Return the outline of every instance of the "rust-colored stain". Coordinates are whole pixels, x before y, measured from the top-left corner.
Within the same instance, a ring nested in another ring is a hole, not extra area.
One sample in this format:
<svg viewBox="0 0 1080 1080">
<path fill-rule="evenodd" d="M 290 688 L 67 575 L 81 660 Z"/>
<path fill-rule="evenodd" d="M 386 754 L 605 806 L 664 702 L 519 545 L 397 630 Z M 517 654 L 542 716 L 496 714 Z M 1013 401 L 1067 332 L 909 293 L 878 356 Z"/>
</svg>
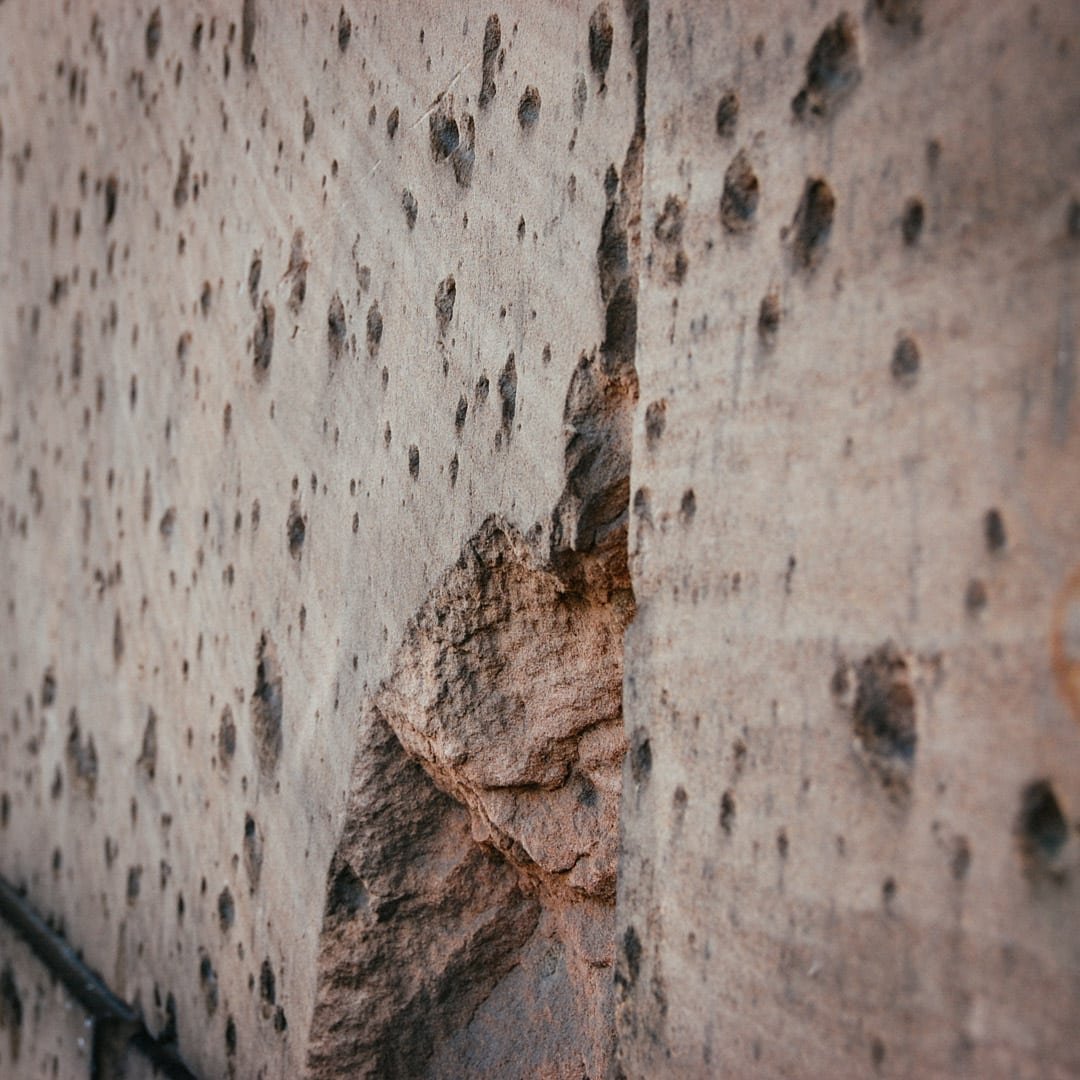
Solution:
<svg viewBox="0 0 1080 1080">
<path fill-rule="evenodd" d="M 1051 662 L 1060 691 L 1070 708 L 1074 718 L 1080 723 L 1080 565 L 1078 565 L 1067 579 L 1056 600 L 1053 618 L 1051 642 Z"/>
</svg>

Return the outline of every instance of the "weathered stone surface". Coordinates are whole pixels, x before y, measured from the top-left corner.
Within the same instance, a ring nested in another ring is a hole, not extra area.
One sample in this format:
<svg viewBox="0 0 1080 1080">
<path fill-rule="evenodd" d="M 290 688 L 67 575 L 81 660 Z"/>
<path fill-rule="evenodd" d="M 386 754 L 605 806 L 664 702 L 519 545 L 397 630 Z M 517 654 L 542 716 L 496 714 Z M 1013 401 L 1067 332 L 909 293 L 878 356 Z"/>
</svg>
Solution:
<svg viewBox="0 0 1080 1080">
<path fill-rule="evenodd" d="M 3 871 L 64 924 L 91 964 L 160 1031 L 172 997 L 179 1047 L 197 1073 L 294 1076 L 321 1060 L 315 1001 L 325 1001 L 333 919 L 324 920 L 327 876 L 348 849 L 357 775 L 368 775 L 408 650 L 407 629 L 435 612 L 448 569 L 493 516 L 552 633 L 586 625 L 596 642 L 548 642 L 576 655 L 583 684 L 560 683 L 553 653 L 530 651 L 519 663 L 547 664 L 562 718 L 532 745 L 558 749 L 566 782 L 519 793 L 484 772 L 445 796 L 411 765 L 449 858 L 485 870 L 495 894 L 475 900 L 521 947 L 495 940 L 491 974 L 472 988 L 453 972 L 484 969 L 490 950 L 417 975 L 463 998 L 430 1023 L 433 1072 L 456 1060 L 514 1061 L 523 1050 L 482 1037 L 533 1000 L 531 1061 L 599 1070 L 612 1051 L 611 968 L 622 627 L 632 613 L 625 564 L 640 162 L 622 177 L 641 114 L 631 21 L 619 3 L 605 7 L 590 49 L 593 5 L 572 9 L 307 4 L 304 8 L 247 0 L 231 9 L 0 4 L 0 192 L 3 200 L 0 553 L 6 699 L 0 765 L 4 809 Z M 538 859 L 555 898 L 541 897 L 523 863 L 490 854 L 458 797 Z M 385 1012 L 395 1046 L 420 1038 L 430 1015 L 404 987 Z M 467 940 L 466 913 L 433 893 L 441 869 L 396 867 L 418 877 L 447 920 L 439 941 Z M 382 798 L 411 820 L 407 792 L 378 791 Z M 406 947 L 397 922 L 379 950 Z M 372 1029 L 371 1054 L 398 1053 Z M 579 825 L 562 835 L 560 815 L 572 805 Z"/>
<path fill-rule="evenodd" d="M 626 643 L 626 719 L 631 741 L 624 791 L 617 962 L 619 1057 L 626 1076 L 1068 1076 L 1080 1069 L 1076 1024 L 1080 965 L 1080 712 L 1068 693 L 1077 651 L 1066 625 L 1080 533 L 1080 408 L 1075 391 L 1078 283 L 1076 230 L 1080 13 L 1076 6 L 954 3 L 651 5 L 643 233 L 648 239 L 638 327 L 641 404 L 634 439 L 631 568 L 638 609 Z M 756 176 L 756 204 L 732 232 L 724 215 L 728 181 L 739 158 Z"/>
<path fill-rule="evenodd" d="M 0 2 L 0 796 L 0 868 L 201 1076 L 655 1077 L 857 1075 L 1065 1076 L 1080 1071 L 1076 1025 L 1080 962 L 1080 631 L 1076 269 L 1080 251 L 1080 15 L 1074 5 L 962 0 L 795 3 L 377 4 L 83 5 Z M 0 1069 L 87 1069 L 40 973 L 0 927 Z"/>
</svg>

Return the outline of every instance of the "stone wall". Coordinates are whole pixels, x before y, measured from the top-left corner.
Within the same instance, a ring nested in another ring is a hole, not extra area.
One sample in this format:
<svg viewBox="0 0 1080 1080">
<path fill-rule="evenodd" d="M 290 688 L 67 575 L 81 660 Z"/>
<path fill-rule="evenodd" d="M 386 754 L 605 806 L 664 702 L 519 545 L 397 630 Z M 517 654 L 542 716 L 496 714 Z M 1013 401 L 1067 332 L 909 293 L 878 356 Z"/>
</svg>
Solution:
<svg viewBox="0 0 1080 1080">
<path fill-rule="evenodd" d="M 1080 9 L 1068 4 L 898 0 L 838 3 L 360 4 L 97 5 L 0 2 L 0 580 L 0 870 L 199 1076 L 1067 1075 L 1079 1070 L 1080 872 L 1080 461 L 1076 372 L 1080 227 Z M 0 1073 L 81 1068 L 75 1022 L 51 1017 L 40 964 L 1 937 Z"/>
</svg>

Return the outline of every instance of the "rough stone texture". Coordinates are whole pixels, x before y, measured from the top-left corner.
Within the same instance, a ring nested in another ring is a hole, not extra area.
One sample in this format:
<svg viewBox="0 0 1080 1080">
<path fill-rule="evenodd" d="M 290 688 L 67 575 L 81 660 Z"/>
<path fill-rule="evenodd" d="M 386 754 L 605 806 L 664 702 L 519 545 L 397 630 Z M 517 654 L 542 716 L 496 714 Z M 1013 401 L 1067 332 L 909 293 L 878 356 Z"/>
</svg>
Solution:
<svg viewBox="0 0 1080 1080">
<path fill-rule="evenodd" d="M 430 973 L 434 984 L 464 997 L 437 1018 L 405 987 L 388 1010 L 394 1039 L 430 1022 L 435 1073 L 454 1060 L 602 1062 L 611 1054 L 611 937 L 622 627 L 632 613 L 626 563 L 642 108 L 631 19 L 618 3 L 604 8 L 599 45 L 589 27 L 594 8 L 349 4 L 195 6 L 0 4 L 0 191 L 2 198 L 0 421 L 0 595 L 6 695 L 0 745 L 4 872 L 64 926 L 91 964 L 160 1031 L 171 999 L 180 1049 L 197 1073 L 295 1076 L 305 1071 L 316 1000 L 324 1001 L 334 919 L 325 917 L 327 888 L 368 795 L 352 783 L 383 759 L 381 731 L 408 648 L 408 627 L 433 616 L 448 570 L 494 515 L 538 619 L 588 669 L 579 688 L 551 674 L 562 717 L 521 744 L 556 746 L 567 775 L 544 774 L 544 793 L 505 789 L 498 775 L 473 773 L 446 798 L 411 766 L 449 859 L 486 867 L 494 892 L 475 901 L 520 939 Z M 398 867 L 387 851 L 365 887 L 376 897 L 400 873 L 414 874 L 445 912 L 444 945 L 466 946 L 468 911 L 432 893 L 445 867 Z M 529 857 L 507 860 L 476 839 L 461 802 L 471 791 Z M 538 1002 L 529 1052 L 485 1038 L 528 1000 Z M 402 830 L 418 810 L 402 790 L 371 793 L 400 807 Z M 578 801 L 576 838 L 564 844 L 557 815 Z M 525 860 L 544 867 L 554 898 L 526 882 Z M 470 989 L 455 973 L 492 964 L 489 982 Z M 585 719 L 572 715 L 574 693 L 590 699 Z M 593 645 L 565 638 L 588 625 Z M 377 948 L 406 948 L 409 930 Z"/>
<path fill-rule="evenodd" d="M 625 777 L 618 930 L 619 1059 L 626 1076 L 1070 1076 L 1080 1071 L 1080 836 L 1080 711 L 1077 707 L 1076 563 L 1080 518 L 1080 407 L 1076 393 L 1080 168 L 1080 9 L 1074 4 L 877 3 L 652 4 L 643 224 L 648 272 L 642 276 L 638 363 L 642 421 L 634 428 L 631 566 L 638 611 L 627 640 L 625 708 L 631 748 Z M 754 175 L 755 208 L 731 231 L 724 216 L 731 173 Z"/>
<path fill-rule="evenodd" d="M 514 5 L 352 3 L 173 5 L 6 1 L 0 14 L 0 868 L 200 1075 L 648 1077 L 858 1075 L 1069 1076 L 1079 1071 L 1080 603 L 1076 324 L 1080 218 L 1080 8 L 1002 0 Z M 73 1054 L 66 1020 L 27 1011 L 44 978 L 18 944 L 0 939 L 23 1009 L 20 1070 Z M 9 1055 L 14 1007 L 0 984 L 0 1054 Z"/>
</svg>

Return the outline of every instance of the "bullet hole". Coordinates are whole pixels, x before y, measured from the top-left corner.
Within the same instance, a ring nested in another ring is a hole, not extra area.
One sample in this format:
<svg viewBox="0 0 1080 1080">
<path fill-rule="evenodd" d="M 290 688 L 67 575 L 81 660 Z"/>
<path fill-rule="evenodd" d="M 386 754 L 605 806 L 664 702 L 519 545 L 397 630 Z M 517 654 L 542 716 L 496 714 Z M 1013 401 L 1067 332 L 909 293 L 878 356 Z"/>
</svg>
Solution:
<svg viewBox="0 0 1080 1080">
<path fill-rule="evenodd" d="M 452 488 L 456 485 L 459 469 L 459 462 L 457 453 L 455 452 L 452 457 L 449 464 L 449 476 L 450 484 Z"/>
<path fill-rule="evenodd" d="M 806 64 L 806 79 L 803 87 L 792 101 L 792 108 L 797 118 L 803 119 L 809 114 L 821 117 L 828 115 L 855 86 L 860 79 L 855 23 L 849 13 L 843 12 L 821 32 Z"/>
<path fill-rule="evenodd" d="M 601 3 L 593 12 L 590 18 L 588 32 L 588 42 L 590 65 L 600 84 L 600 91 L 604 92 L 606 75 L 610 62 L 613 40 L 613 28 L 606 3 Z"/>
<path fill-rule="evenodd" d="M 22 999 L 11 963 L 7 961 L 0 973 L 0 1026 L 8 1029 L 10 1057 L 12 1062 L 17 1062 L 20 1056 L 23 1019 L 23 1008 Z"/>
<path fill-rule="evenodd" d="M 662 212 L 654 225 L 654 234 L 663 251 L 663 269 L 666 280 L 677 285 L 683 283 L 688 267 L 688 260 L 682 244 L 686 206 L 683 199 L 673 194 L 667 197 Z M 606 237 L 602 232 L 600 258 L 609 261 L 614 257 L 615 253 L 608 250 L 605 244 Z M 623 235 L 619 238 L 622 258 L 626 257 L 625 249 L 626 237 Z M 605 219 L 605 233 L 607 224 Z"/>
<path fill-rule="evenodd" d="M 443 99 L 429 116 L 429 139 L 432 155 L 437 162 L 447 159 L 458 148 L 460 141 L 460 132 L 456 120 L 450 115 L 447 100 Z"/>
<path fill-rule="evenodd" d="M 354 512 L 352 520 L 352 530 L 353 534 L 357 534 L 359 529 L 359 525 L 360 521 L 358 512 Z"/>
<path fill-rule="evenodd" d="M 434 305 L 439 335 L 444 336 L 453 317 L 456 294 L 456 283 L 452 274 L 438 284 L 435 295 Z"/>
<path fill-rule="evenodd" d="M 728 836 L 732 835 L 734 827 L 736 812 L 736 806 L 734 794 L 730 789 L 724 791 L 721 799 L 720 820 L 721 830 Z"/>
<path fill-rule="evenodd" d="M 373 359 L 377 357 L 383 333 L 383 319 L 380 312 L 377 299 L 371 305 L 367 314 L 366 327 L 366 337 L 369 356 Z"/>
<path fill-rule="evenodd" d="M 243 0 L 241 24 L 241 54 L 244 66 L 248 68 L 254 68 L 256 61 L 253 47 L 254 43 L 256 24 L 256 15 L 255 0 Z"/>
<path fill-rule="evenodd" d="M 462 432 L 466 421 L 468 409 L 467 399 L 461 394 L 455 413 L 454 425 L 457 432 Z"/>
<path fill-rule="evenodd" d="M 412 193 L 409 189 L 403 189 L 401 204 L 406 218 L 407 225 L 410 230 L 414 229 L 417 220 L 418 212 L 418 206 L 417 201 Z"/>
<path fill-rule="evenodd" d="M 649 448 L 653 449 L 663 434 L 666 424 L 667 403 L 665 399 L 661 399 L 648 404 L 645 415 L 645 421 L 646 443 Z"/>
<path fill-rule="evenodd" d="M 205 950 L 200 950 L 199 969 L 199 981 L 207 1011 L 207 1016 L 213 1016 L 218 1006 L 219 998 L 218 979 L 210 957 Z"/>
<path fill-rule="evenodd" d="M 970 867 L 972 856 L 969 842 L 965 836 L 958 836 L 953 839 L 950 861 L 950 868 L 953 878 L 958 881 L 962 881 L 967 877 Z"/>
<path fill-rule="evenodd" d="M 51 707 L 55 701 L 56 693 L 56 679 L 51 667 L 45 671 L 43 676 L 41 694 L 41 705 L 43 709 Z"/>
<path fill-rule="evenodd" d="M 237 1033 L 235 1021 L 231 1015 L 227 1019 L 225 1027 L 225 1044 L 227 1057 L 231 1058 L 235 1056 L 237 1049 Z"/>
<path fill-rule="evenodd" d="M 793 252 L 796 264 L 805 269 L 811 269 L 819 263 L 831 231 L 835 210 L 835 197 L 828 183 L 822 178 L 810 178 L 806 181 L 793 224 L 794 233 Z"/>
<path fill-rule="evenodd" d="M 1080 199 L 1074 199 L 1071 200 L 1066 212 L 1066 227 L 1068 235 L 1073 239 L 1080 238 Z"/>
<path fill-rule="evenodd" d="M 483 372 L 476 383 L 475 392 L 476 406 L 482 405 L 487 399 L 489 392 L 489 380 L 487 374 Z"/>
<path fill-rule="evenodd" d="M 230 889 L 226 886 L 222 890 L 217 899 L 217 908 L 219 925 L 222 932 L 227 932 L 235 923 L 235 905 Z"/>
<path fill-rule="evenodd" d="M 772 290 L 762 298 L 759 307 L 758 320 L 757 324 L 759 339 L 765 347 L 771 347 L 775 344 L 781 320 L 781 309 L 778 291 Z"/>
<path fill-rule="evenodd" d="M 114 618 L 113 639 L 113 651 L 114 661 L 117 665 L 122 661 L 124 653 L 124 636 L 122 619 L 119 611 L 117 611 Z"/>
<path fill-rule="evenodd" d="M 299 504 L 294 501 L 291 505 L 287 523 L 287 538 L 290 555 L 294 558 L 299 559 L 301 555 L 306 533 L 306 518 L 300 514 Z"/>
<path fill-rule="evenodd" d="M 283 694 L 282 677 L 275 647 L 268 634 L 264 631 L 257 646 L 255 684 L 251 701 L 251 709 L 259 767 L 266 775 L 273 775 L 282 750 Z"/>
<path fill-rule="evenodd" d="M 778 854 L 781 859 L 786 859 L 789 853 L 790 846 L 790 842 L 785 828 L 781 827 L 777 832 L 776 841 L 777 850 Z"/>
<path fill-rule="evenodd" d="M 535 126 L 539 119 L 541 104 L 541 95 L 535 86 L 527 86 L 519 101 L 517 113 L 519 123 L 523 130 L 529 131 Z"/>
<path fill-rule="evenodd" d="M 212 287 L 208 281 L 205 281 L 200 294 L 200 306 L 201 312 L 204 318 L 208 315 L 212 300 Z M 186 335 L 185 353 L 190 343 L 190 334 Z"/>
<path fill-rule="evenodd" d="M 508 440 L 511 434 L 516 410 L 517 382 L 515 356 L 511 351 L 498 380 L 498 389 L 501 401 L 501 424 Z"/>
<path fill-rule="evenodd" d="M 106 181 L 104 187 L 105 217 L 103 222 L 107 228 L 114 220 L 117 208 L 118 190 L 118 182 L 115 176 L 109 176 Z"/>
<path fill-rule="evenodd" d="M 312 140 L 315 128 L 315 120 L 310 108 L 309 100 L 305 97 L 303 103 L 304 113 L 302 127 L 302 135 L 304 143 L 307 144 Z"/>
<path fill-rule="evenodd" d="M 679 515 L 683 524 L 687 525 L 691 523 L 696 513 L 696 497 L 693 489 L 687 489 L 681 497 Z"/>
<path fill-rule="evenodd" d="M 721 97 L 718 104 L 716 114 L 716 128 L 718 136 L 722 138 L 730 138 L 735 134 L 740 107 L 740 97 L 734 90 L 727 90 Z"/>
<path fill-rule="evenodd" d="M 856 670 L 856 688 L 852 714 L 852 725 L 857 744 L 879 776 L 887 789 L 906 790 L 907 776 L 914 763 L 917 743 L 915 700 L 906 660 L 893 645 L 887 643 L 861 661 Z"/>
<path fill-rule="evenodd" d="M 893 379 L 902 385 L 909 386 L 916 381 L 920 364 L 920 355 L 918 347 L 913 338 L 907 335 L 902 335 L 898 340 L 893 352 L 890 368 Z"/>
<path fill-rule="evenodd" d="M 639 977 L 642 952 L 642 943 L 635 928 L 630 924 L 620 940 L 614 980 L 617 988 L 623 996 L 633 987 Z"/>
<path fill-rule="evenodd" d="M 92 735 L 84 742 L 80 739 L 80 729 L 76 710 L 72 708 L 69 717 L 69 733 L 66 749 L 69 773 L 72 779 L 86 790 L 88 795 L 93 798 L 98 772 L 98 761 Z M 31 742 L 30 749 L 31 753 L 37 753 L 37 742 Z"/>
<path fill-rule="evenodd" d="M 913 36 L 918 36 L 922 30 L 922 0 L 874 0 L 874 7 L 887 25 L 897 28 L 908 30 Z"/>
<path fill-rule="evenodd" d="M 235 754 L 236 746 L 236 729 L 231 708 L 226 704 L 220 716 L 217 744 L 219 762 L 223 768 L 228 769 Z"/>
<path fill-rule="evenodd" d="M 294 316 L 298 315 L 306 297 L 306 285 L 309 262 L 304 250 L 304 235 L 303 230 L 298 229 L 294 233 L 291 243 L 290 258 L 286 271 L 285 277 L 291 278 L 293 282 L 288 302 L 288 307 Z"/>
<path fill-rule="evenodd" d="M 287 1029 L 287 1020 L 286 1015 L 282 1006 L 278 1005 L 275 1010 L 273 1018 L 273 1026 L 276 1033 L 281 1034 Z"/>
<path fill-rule="evenodd" d="M 190 167 L 192 158 L 190 154 L 181 142 L 180 147 L 180 159 L 177 178 L 174 186 L 173 199 L 175 208 L 179 209 L 187 202 L 189 195 Z"/>
<path fill-rule="evenodd" d="M 874 1037 L 871 1043 L 871 1057 L 872 1063 L 875 1069 L 880 1069 L 884 1062 L 886 1055 L 886 1049 L 883 1042 L 879 1037 Z"/>
<path fill-rule="evenodd" d="M 169 507 L 163 514 L 159 522 L 159 534 L 166 540 L 170 539 L 175 529 L 176 512 L 175 507 Z"/>
<path fill-rule="evenodd" d="M 889 908 L 895 900 L 898 889 L 898 887 L 894 877 L 890 876 L 883 881 L 882 888 L 882 899 L 884 907 Z"/>
<path fill-rule="evenodd" d="M 466 187 L 470 185 L 475 159 L 475 123 L 472 116 L 463 114 L 459 143 L 450 156 L 454 171 L 455 179 L 459 186 Z"/>
<path fill-rule="evenodd" d="M 259 980 L 260 997 L 264 1003 L 272 1005 L 276 1002 L 276 981 L 272 966 L 267 957 L 261 964 Z"/>
<path fill-rule="evenodd" d="M 991 553 L 997 553 L 1004 549 L 1007 541 L 1006 532 L 1003 519 L 999 509 L 991 508 L 984 514 L 984 534 L 987 550 Z"/>
<path fill-rule="evenodd" d="M 388 115 L 386 123 L 386 129 L 388 137 L 392 140 L 395 136 L 399 126 L 400 120 L 400 116 L 399 109 L 395 106 Z"/>
<path fill-rule="evenodd" d="M 413 480 L 417 480 L 419 476 L 420 464 L 420 457 L 418 448 L 414 443 L 408 447 L 408 471 Z"/>
<path fill-rule="evenodd" d="M 275 311 L 273 305 L 264 298 L 258 312 L 253 337 L 253 361 L 256 378 L 264 378 L 269 369 L 273 352 Z"/>
<path fill-rule="evenodd" d="M 501 43 L 501 28 L 498 14 L 491 14 L 486 21 L 482 49 L 481 86 L 478 99 L 479 108 L 486 108 L 496 95 L 495 73 L 496 63 Z"/>
<path fill-rule="evenodd" d="M 1016 832 L 1021 853 L 1030 870 L 1053 870 L 1054 863 L 1068 840 L 1068 825 L 1049 780 L 1041 779 L 1030 783 L 1021 792 L 1020 805 L 1016 821 Z"/>
<path fill-rule="evenodd" d="M 343 303 L 339 294 L 335 292 L 329 304 L 327 319 L 327 329 L 330 358 L 332 363 L 338 361 L 345 346 L 347 331 L 347 327 Z"/>
<path fill-rule="evenodd" d="M 551 363 L 552 353 L 550 344 L 545 344 L 542 350 L 541 361 L 542 359 L 542 364 L 546 365 Z"/>
<path fill-rule="evenodd" d="M 584 116 L 584 112 L 588 97 L 588 89 L 586 80 L 583 74 L 579 73 L 575 80 L 572 95 L 572 108 L 575 119 L 580 122 Z"/>
<path fill-rule="evenodd" d="M 344 53 L 348 47 L 352 32 L 352 24 L 350 19 L 342 6 L 340 10 L 337 31 L 337 38 L 339 50 Z"/>
<path fill-rule="evenodd" d="M 263 847 L 262 838 L 255 821 L 249 813 L 245 817 L 243 847 L 245 868 L 252 892 L 257 889 L 259 882 L 263 860 Z"/>
<path fill-rule="evenodd" d="M 757 209 L 760 193 L 759 181 L 744 150 L 740 150 L 732 161 L 725 173 L 723 190 L 720 205 L 721 220 L 727 230 L 731 232 L 743 231 L 751 225 Z"/>
<path fill-rule="evenodd" d="M 126 900 L 129 905 L 133 905 L 137 900 L 141 890 L 142 866 L 133 866 L 128 869 L 126 889 Z"/>
<path fill-rule="evenodd" d="M 651 775 L 652 761 L 651 743 L 645 729 L 639 727 L 632 732 L 629 758 L 632 777 L 636 783 L 640 783 Z"/>
<path fill-rule="evenodd" d="M 917 244 L 924 226 L 925 210 L 923 202 L 915 196 L 908 199 L 905 204 L 901 219 L 901 232 L 905 245 L 911 247 Z"/>
<path fill-rule="evenodd" d="M 977 579 L 971 579 L 965 591 L 965 607 L 969 615 L 975 616 L 985 609 L 988 602 L 988 596 L 986 588 L 983 582 Z"/>
<path fill-rule="evenodd" d="M 149 709 L 146 723 L 143 734 L 140 753 L 136 763 L 136 768 L 144 774 L 148 780 L 153 781 L 156 774 L 156 768 L 158 748 L 157 737 L 157 718 L 153 709 Z"/>
<path fill-rule="evenodd" d="M 160 8 L 155 8 L 150 17 L 145 32 L 145 43 L 148 60 L 154 60 L 160 45 L 162 36 L 162 17 Z"/>
</svg>

